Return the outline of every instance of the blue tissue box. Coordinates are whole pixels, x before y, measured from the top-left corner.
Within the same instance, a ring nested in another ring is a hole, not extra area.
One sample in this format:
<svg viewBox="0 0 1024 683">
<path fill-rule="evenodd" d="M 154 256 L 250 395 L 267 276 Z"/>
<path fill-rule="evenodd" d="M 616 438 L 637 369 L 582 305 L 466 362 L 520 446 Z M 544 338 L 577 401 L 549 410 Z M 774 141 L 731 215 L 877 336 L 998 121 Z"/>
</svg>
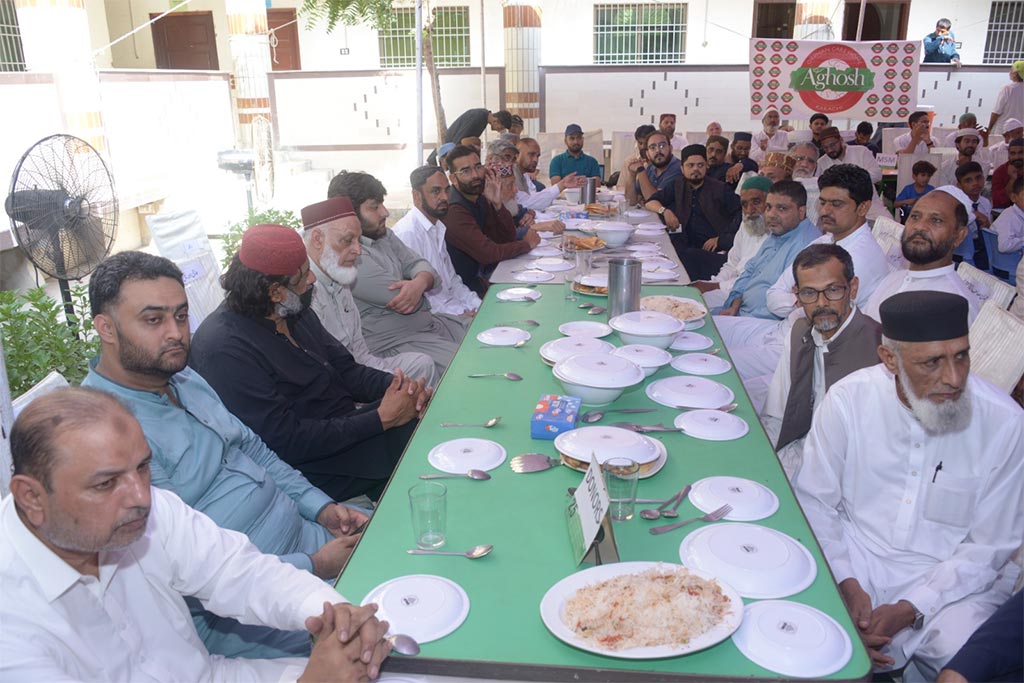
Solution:
<svg viewBox="0 0 1024 683">
<path fill-rule="evenodd" d="M 582 402 L 580 398 L 571 396 L 549 395 L 542 395 L 536 405 L 531 422 L 531 438 L 553 440 L 560 434 L 575 428 Z"/>
</svg>

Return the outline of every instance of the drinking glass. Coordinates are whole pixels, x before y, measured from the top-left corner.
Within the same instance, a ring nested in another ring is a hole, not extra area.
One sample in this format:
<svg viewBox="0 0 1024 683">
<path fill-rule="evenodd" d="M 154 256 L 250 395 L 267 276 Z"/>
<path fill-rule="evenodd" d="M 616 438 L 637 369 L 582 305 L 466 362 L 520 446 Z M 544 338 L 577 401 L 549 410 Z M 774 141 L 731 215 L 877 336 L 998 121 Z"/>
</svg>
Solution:
<svg viewBox="0 0 1024 683">
<path fill-rule="evenodd" d="M 631 519 L 634 514 L 634 508 L 639 476 L 639 464 L 631 459 L 622 457 L 617 457 L 606 460 L 601 466 L 610 500 L 609 507 L 609 515 L 613 521 L 625 521 Z"/>
<path fill-rule="evenodd" d="M 414 541 L 420 549 L 435 549 L 444 546 L 446 538 L 446 487 L 438 482 L 420 482 L 410 488 L 408 492 L 410 504 Z"/>
</svg>

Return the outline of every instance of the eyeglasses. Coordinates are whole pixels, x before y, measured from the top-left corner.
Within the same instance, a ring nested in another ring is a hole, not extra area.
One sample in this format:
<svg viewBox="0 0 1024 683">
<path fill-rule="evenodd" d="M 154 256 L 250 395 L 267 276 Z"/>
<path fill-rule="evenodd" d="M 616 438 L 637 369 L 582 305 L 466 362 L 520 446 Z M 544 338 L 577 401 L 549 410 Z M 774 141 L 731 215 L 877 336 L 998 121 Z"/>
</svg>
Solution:
<svg viewBox="0 0 1024 683">
<path fill-rule="evenodd" d="M 667 142 L 661 141 L 663 142 L 649 144 L 647 147 L 647 150 L 652 152 L 667 148 L 671 145 Z"/>
<path fill-rule="evenodd" d="M 802 288 L 797 291 L 797 297 L 801 304 L 811 304 L 817 302 L 821 294 L 825 295 L 826 300 L 831 301 L 838 301 L 843 299 L 849 288 L 847 285 L 831 285 L 822 290 L 813 288 Z"/>
<path fill-rule="evenodd" d="M 466 167 L 460 170 L 454 171 L 455 174 L 463 178 L 466 178 L 480 173 L 484 170 L 484 166 L 478 163 L 478 164 L 471 166 Z"/>
</svg>

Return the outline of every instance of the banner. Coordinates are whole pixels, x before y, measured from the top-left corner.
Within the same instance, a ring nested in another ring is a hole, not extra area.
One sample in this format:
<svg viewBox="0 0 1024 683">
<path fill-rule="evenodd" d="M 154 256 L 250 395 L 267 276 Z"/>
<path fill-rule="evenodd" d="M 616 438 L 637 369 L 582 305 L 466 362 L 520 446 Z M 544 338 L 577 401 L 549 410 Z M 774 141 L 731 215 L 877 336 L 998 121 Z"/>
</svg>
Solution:
<svg viewBox="0 0 1024 683">
<path fill-rule="evenodd" d="M 778 109 L 783 118 L 809 118 L 812 113 L 823 113 L 832 118 L 864 119 L 871 121 L 904 121 L 916 108 L 921 42 L 917 41 L 875 41 L 842 43 L 795 40 L 786 41 L 755 38 L 750 41 L 749 77 L 750 81 L 751 119 L 761 119 L 767 109 Z"/>
</svg>

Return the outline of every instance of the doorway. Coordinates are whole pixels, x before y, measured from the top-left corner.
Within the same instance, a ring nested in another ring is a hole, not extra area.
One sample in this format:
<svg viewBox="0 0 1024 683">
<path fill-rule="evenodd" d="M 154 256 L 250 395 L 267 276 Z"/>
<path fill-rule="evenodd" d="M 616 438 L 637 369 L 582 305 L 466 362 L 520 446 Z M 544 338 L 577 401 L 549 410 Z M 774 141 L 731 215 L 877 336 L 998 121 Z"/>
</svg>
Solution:
<svg viewBox="0 0 1024 683">
<path fill-rule="evenodd" d="M 176 12 L 160 19 L 151 25 L 157 69 L 202 70 L 219 70 L 219 64 L 212 13 L 208 11 Z M 149 17 L 153 19 L 160 15 L 153 13 Z"/>
</svg>

